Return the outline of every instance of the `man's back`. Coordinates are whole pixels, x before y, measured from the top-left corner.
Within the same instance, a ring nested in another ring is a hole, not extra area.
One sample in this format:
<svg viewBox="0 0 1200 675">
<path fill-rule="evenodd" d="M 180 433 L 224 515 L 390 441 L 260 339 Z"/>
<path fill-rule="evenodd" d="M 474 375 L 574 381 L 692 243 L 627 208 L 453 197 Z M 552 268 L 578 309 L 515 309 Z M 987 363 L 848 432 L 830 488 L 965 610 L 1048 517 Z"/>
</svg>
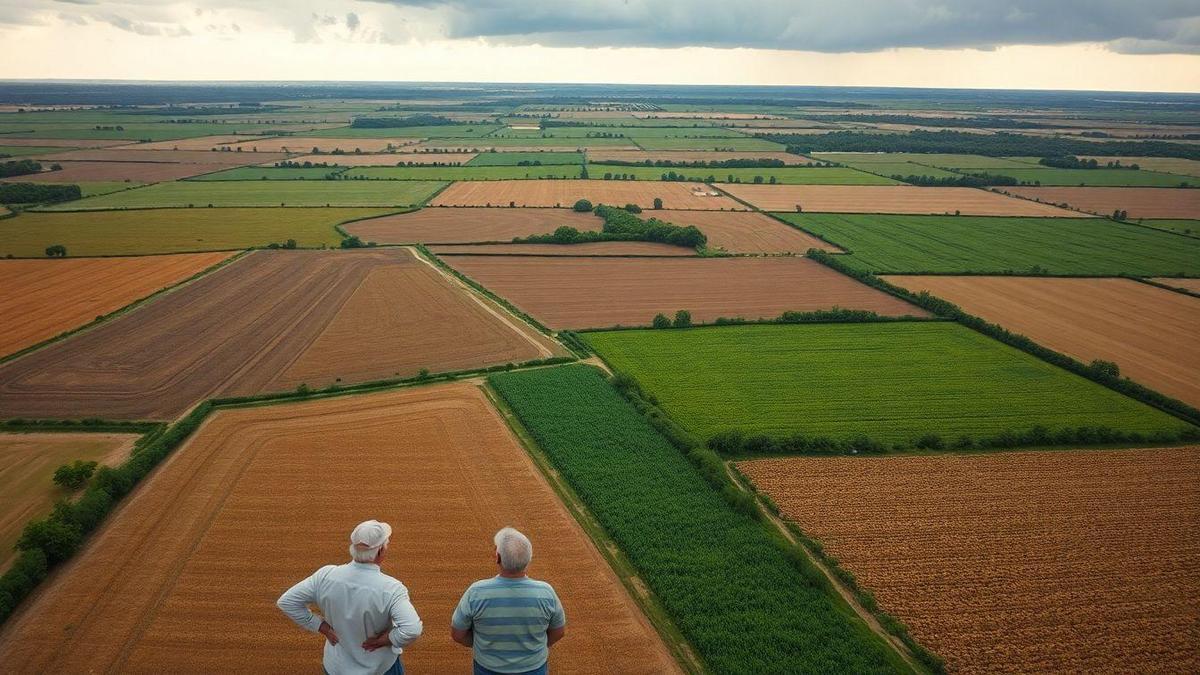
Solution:
<svg viewBox="0 0 1200 675">
<path fill-rule="evenodd" d="M 461 630 L 472 629 L 474 658 L 478 664 L 490 670 L 505 673 L 521 673 L 537 669 L 545 663 L 548 657 L 547 630 L 565 626 L 565 617 L 561 603 L 550 584 L 525 577 L 515 578 L 498 576 L 476 582 L 467 589 L 453 615 L 452 625 Z"/>
</svg>

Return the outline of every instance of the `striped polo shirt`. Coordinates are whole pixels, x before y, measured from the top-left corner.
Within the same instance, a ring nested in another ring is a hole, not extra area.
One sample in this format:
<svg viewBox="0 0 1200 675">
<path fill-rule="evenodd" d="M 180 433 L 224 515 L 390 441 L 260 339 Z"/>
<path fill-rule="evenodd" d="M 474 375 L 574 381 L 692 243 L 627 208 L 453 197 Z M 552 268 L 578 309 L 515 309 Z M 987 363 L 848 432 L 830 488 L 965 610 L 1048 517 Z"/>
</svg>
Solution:
<svg viewBox="0 0 1200 675">
<path fill-rule="evenodd" d="M 459 630 L 473 630 L 473 658 L 482 667 L 501 673 L 521 673 L 539 668 L 548 660 L 547 630 L 564 627 L 566 620 L 561 602 L 550 584 L 525 577 L 512 578 L 496 577 L 475 582 L 464 593 L 452 617 L 452 625 Z"/>
</svg>

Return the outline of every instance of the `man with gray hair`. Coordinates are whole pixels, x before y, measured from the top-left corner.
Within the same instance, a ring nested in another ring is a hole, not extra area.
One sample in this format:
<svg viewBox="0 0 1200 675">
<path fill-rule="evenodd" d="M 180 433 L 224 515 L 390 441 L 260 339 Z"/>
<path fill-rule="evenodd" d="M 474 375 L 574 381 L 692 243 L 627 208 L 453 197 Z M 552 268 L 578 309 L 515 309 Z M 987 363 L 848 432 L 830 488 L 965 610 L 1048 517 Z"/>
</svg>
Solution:
<svg viewBox="0 0 1200 675">
<path fill-rule="evenodd" d="M 548 672 L 549 647 L 565 636 L 566 622 L 563 607 L 551 585 L 528 577 L 525 572 L 532 558 L 532 544 L 526 536 L 513 528 L 505 527 L 495 534 L 495 560 L 500 573 L 495 577 L 473 583 L 465 592 L 452 616 L 451 634 L 455 641 L 474 650 L 474 675 L 512 674 L 543 675 Z"/>
<path fill-rule="evenodd" d="M 277 606 L 293 621 L 308 631 L 321 633 L 325 638 L 323 664 L 326 675 L 403 675 L 404 671 L 400 656 L 404 648 L 422 635 L 423 625 L 409 598 L 408 589 L 399 581 L 382 573 L 380 566 L 386 554 L 392 530 L 389 524 L 369 519 L 355 527 L 350 536 L 350 562 L 342 565 L 327 565 L 286 591 L 277 601 Z M 308 608 L 314 603 L 325 617 L 318 616 Z"/>
</svg>

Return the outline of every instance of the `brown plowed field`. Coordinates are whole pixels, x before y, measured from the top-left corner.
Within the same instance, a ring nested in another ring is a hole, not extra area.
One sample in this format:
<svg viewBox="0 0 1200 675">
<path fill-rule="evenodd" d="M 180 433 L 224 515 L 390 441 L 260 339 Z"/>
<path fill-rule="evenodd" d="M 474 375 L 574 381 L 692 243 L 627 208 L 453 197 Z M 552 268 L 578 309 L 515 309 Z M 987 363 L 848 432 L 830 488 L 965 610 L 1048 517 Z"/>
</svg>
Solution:
<svg viewBox="0 0 1200 675">
<path fill-rule="evenodd" d="M 513 201 L 518 206 L 547 207 L 569 207 L 582 198 L 596 204 L 600 203 L 616 205 L 636 204 L 644 208 L 652 208 L 655 197 L 662 198 L 664 208 L 672 209 L 731 210 L 743 210 L 744 206 L 725 196 L 710 196 L 711 188 L 698 183 L 646 181 L 580 180 L 497 180 L 493 181 L 461 181 L 453 183 L 433 199 L 432 206 L 506 206 Z M 692 190 L 703 191 L 704 196 L 696 196 Z"/>
<path fill-rule="evenodd" d="M 835 252 L 843 252 L 840 248 L 764 214 L 754 212 L 673 211 L 647 211 L 642 215 L 653 217 L 682 226 L 693 225 L 700 229 L 708 238 L 708 247 L 713 248 L 723 248 L 729 252 L 746 253 L 803 253 L 812 248 Z"/>
<path fill-rule="evenodd" d="M 464 291 L 406 248 L 356 251 L 258 251 L 112 321 L 0 366 L 0 418 L 63 418 L 164 419 L 176 417 L 198 401 L 216 395 L 245 395 L 293 387 L 299 379 L 312 386 L 413 375 L 425 367 L 432 372 L 530 359 L 546 355 L 547 346 L 492 308 L 459 297 Z M 396 293 L 387 303 L 380 294 Z"/>
<path fill-rule="evenodd" d="M 805 212 L 919 214 L 952 214 L 957 210 L 963 215 L 997 216 L 1083 217 L 1083 214 L 1051 206 L 1013 198 L 980 189 L 949 187 L 796 185 L 722 184 L 723 190 L 763 210 L 794 212 L 798 203 Z"/>
<path fill-rule="evenodd" d="M 427 153 L 420 153 L 350 154 L 334 155 L 325 154 L 297 157 L 290 161 L 302 163 L 308 161 L 315 163 L 326 163 L 341 166 L 395 166 L 399 163 L 432 164 L 464 164 L 476 157 L 477 153 Z"/>
<path fill-rule="evenodd" d="M 789 165 L 807 164 L 812 162 L 808 157 L 784 152 L 744 152 L 685 151 L 612 150 L 596 148 L 587 150 L 588 160 L 593 162 L 618 161 L 643 162 L 647 160 L 656 161 L 689 162 L 701 161 L 705 162 L 738 159 L 778 159 Z"/>
<path fill-rule="evenodd" d="M 221 167 L 232 167 L 281 160 L 287 158 L 286 154 L 267 152 L 220 152 L 193 150 L 150 150 L 118 148 L 94 149 L 76 150 L 41 156 L 43 162 L 70 161 L 115 162 L 155 162 L 210 165 Z"/>
<path fill-rule="evenodd" d="M 530 573 L 555 585 L 572 628 L 551 653 L 551 669 L 571 673 L 648 673 L 679 672 L 660 639 L 478 388 L 458 383 L 281 406 L 219 411 L 146 482 L 71 563 L 0 633 L 0 659 L 11 672 L 319 672 L 322 640 L 293 626 L 273 605 L 279 593 L 323 565 L 346 561 L 346 533 L 363 518 L 378 518 L 395 527 L 384 570 L 405 582 L 426 629 L 403 656 L 411 673 L 469 673 L 471 652 L 450 641 L 448 620 L 463 590 L 472 581 L 495 574 L 491 535 L 508 524 L 527 532 L 536 547 Z"/>
<path fill-rule="evenodd" d="M 0 433 L 0 572 L 4 571 L 16 557 L 14 546 L 27 522 L 50 513 L 55 501 L 70 494 L 53 483 L 52 477 L 57 467 L 76 460 L 95 461 L 110 465 L 117 465 L 127 456 L 138 436 L 130 434 L 88 433 Z"/>
<path fill-rule="evenodd" d="M 129 181 L 135 183 L 149 183 L 173 181 L 215 171 L 223 167 L 192 163 L 94 161 L 63 161 L 61 170 L 44 172 L 20 177 L 20 181 L 52 183 L 105 182 Z"/>
<path fill-rule="evenodd" d="M 486 208 L 426 208 L 413 212 L 393 215 L 351 223 L 344 226 L 350 234 L 360 236 L 363 240 L 384 243 L 445 243 L 506 242 L 518 237 L 550 233 L 560 226 L 570 226 L 580 230 L 599 230 L 604 222 L 592 213 L 578 213 L 568 209 Z"/>
<path fill-rule="evenodd" d="M 0 260 L 0 316 L 7 317 L 0 325 L 0 356 L 12 353 L 94 320 L 98 316 L 110 313 L 158 290 L 187 278 L 229 257 L 228 252 L 118 258 L 71 258 L 60 260 Z"/>
<path fill-rule="evenodd" d="M 907 315 L 928 316 L 924 311 L 805 258 L 763 258 L 741 257 L 697 259 L 677 258 L 523 258 L 515 256 L 449 256 L 444 261 L 554 329 L 648 325 L 657 313 L 671 314 L 686 308 L 696 322 L 711 322 L 720 317 L 773 318 L 785 311 L 842 308 L 870 310 L 889 316 Z"/>
<path fill-rule="evenodd" d="M 411 145 L 420 140 L 413 138 L 331 138 L 309 137 L 278 137 L 240 143 L 244 153 L 256 149 L 258 153 L 271 152 L 284 152 L 296 154 L 309 154 L 316 148 L 323 153 L 332 153 L 337 149 L 350 154 L 357 150 L 363 153 L 386 152 L 390 146 L 395 147 Z"/>
<path fill-rule="evenodd" d="M 1154 278 L 1153 281 L 1166 285 L 1191 291 L 1195 293 L 1200 293 L 1200 279 L 1192 279 L 1165 277 Z"/>
<path fill-rule="evenodd" d="M 784 515 L 817 540 L 876 597 L 881 607 L 908 625 L 914 638 L 944 658 L 951 672 L 1200 672 L 1200 547 L 1196 539 L 1200 517 L 1200 447 L 1160 449 L 1027 452 L 870 458 L 793 458 L 740 462 L 737 467 L 780 506 Z"/>
<path fill-rule="evenodd" d="M 1007 193 L 1051 204 L 1063 204 L 1092 213 L 1107 215 L 1118 209 L 1128 211 L 1128 218 L 1159 218 L 1200 219 L 1200 190 L 1191 189 L 1135 187 L 1003 187 Z"/>
<path fill-rule="evenodd" d="M 264 139 L 269 137 L 263 136 L 227 134 L 192 138 L 159 141 L 155 142 L 125 145 L 120 149 L 137 150 L 195 150 L 210 151 L 214 148 L 220 149 L 227 145 Z"/>
<path fill-rule="evenodd" d="M 693 249 L 665 244 L 650 242 L 624 241 L 613 241 L 576 244 L 455 244 L 430 246 L 430 250 L 439 254 L 525 255 L 534 256 L 542 255 L 563 256 L 652 256 L 693 257 L 697 254 Z"/>
<path fill-rule="evenodd" d="M 1027 278 L 1007 276 L 887 276 L 886 280 L 915 292 L 924 290 L 957 304 L 967 311 L 1086 363 L 1096 359 L 1117 362 L 1122 374 L 1161 392 L 1200 407 L 1200 299 L 1127 279 L 1054 278 Z"/>
</svg>

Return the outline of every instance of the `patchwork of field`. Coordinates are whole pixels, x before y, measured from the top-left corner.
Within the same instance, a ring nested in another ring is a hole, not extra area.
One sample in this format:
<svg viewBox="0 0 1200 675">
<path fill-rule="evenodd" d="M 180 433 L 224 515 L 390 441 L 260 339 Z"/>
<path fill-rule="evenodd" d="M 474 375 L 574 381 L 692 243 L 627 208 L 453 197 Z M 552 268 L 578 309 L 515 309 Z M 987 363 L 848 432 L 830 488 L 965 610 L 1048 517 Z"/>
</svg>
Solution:
<svg viewBox="0 0 1200 675">
<path fill-rule="evenodd" d="M 1200 554 L 1194 532 L 1200 517 L 1200 447 L 1111 451 L 1069 451 L 864 458 L 792 458 L 742 462 L 737 465 L 775 503 L 875 596 L 882 608 L 903 621 L 918 640 L 944 658 L 950 672 L 977 673 L 1003 671 L 1099 672 L 1118 668 L 1150 672 L 1196 672 L 1200 667 L 1200 643 L 1195 638 L 1200 607 Z"/>
<path fill-rule="evenodd" d="M 1093 159 L 1102 164 L 1118 161 L 1125 165 L 1137 164 L 1143 169 L 1186 176 L 1200 177 L 1200 161 L 1178 158 L 1152 157 L 1126 157 L 1104 156 L 1084 156 L 1079 159 Z"/>
<path fill-rule="evenodd" d="M 1079 187 L 1006 187 L 1002 188 L 1006 193 L 1048 204 L 1058 204 L 1100 215 L 1108 215 L 1119 209 L 1127 212 L 1129 218 L 1200 219 L 1200 189 L 1161 188 Z"/>
<path fill-rule="evenodd" d="M 39 155 L 54 152 L 58 152 L 60 148 L 52 146 L 21 146 L 5 145 L 1 136 L 0 138 L 0 158 L 21 157 L 32 155 Z"/>
<path fill-rule="evenodd" d="M 354 208 L 248 208 L 198 209 L 152 209 L 49 213 L 25 212 L 14 218 L 0 221 L 0 256 L 9 255 L 24 257 L 42 256 L 47 245 L 64 244 L 71 256 L 124 255 L 214 250 L 221 251 L 258 247 L 293 239 L 302 247 L 337 246 L 342 239 L 333 226 L 347 221 L 391 213 L 388 209 Z"/>
<path fill-rule="evenodd" d="M 190 163 L 145 162 L 77 161 L 60 162 L 62 169 L 17 177 L 20 182 L 78 183 L 83 182 L 112 182 L 129 181 L 135 183 L 151 183 L 177 180 L 219 170 L 219 166 Z"/>
<path fill-rule="evenodd" d="M 403 164 L 419 164 L 424 165 L 435 164 L 458 165 L 466 164 L 476 157 L 475 153 L 396 152 L 380 154 L 313 154 L 296 157 L 291 160 L 298 163 L 311 162 L 315 164 L 322 163 L 339 166 L 395 166 Z"/>
<path fill-rule="evenodd" d="M 824 310 L 836 307 L 874 311 L 886 316 L 926 315 L 925 311 L 802 257 L 740 257 L 701 259 L 567 258 L 522 258 L 515 256 L 455 256 L 446 258 L 446 262 L 552 328 L 591 328 L 615 326 L 647 326 L 658 312 L 671 316 L 679 309 L 689 310 L 695 322 L 712 322 L 721 317 L 774 318 L 786 311 Z"/>
<path fill-rule="evenodd" d="M 122 147 L 124 149 L 147 150 L 194 150 L 209 151 L 214 150 L 223 151 L 228 146 L 246 142 L 264 140 L 265 136 L 228 134 L 217 135 L 143 143 L 130 144 Z"/>
<path fill-rule="evenodd" d="M 219 411 L 154 474 L 76 560 L 69 564 L 0 636 L 0 659 L 15 671 L 82 671 L 161 672 L 179 669 L 181 653 L 197 671 L 304 670 L 313 666 L 313 636 L 292 629 L 273 603 L 283 590 L 323 565 L 345 557 L 345 532 L 362 518 L 363 498 L 372 503 L 372 515 L 395 526 L 390 549 L 401 552 L 383 567 L 408 585 L 426 626 L 422 639 L 404 652 L 405 667 L 415 672 L 455 672 L 470 668 L 471 653 L 450 641 L 447 620 L 467 583 L 494 575 L 490 536 L 504 524 L 527 532 L 538 549 L 530 572 L 554 585 L 571 620 L 572 636 L 553 650 L 549 666 L 561 672 L 678 673 L 669 653 L 608 566 L 478 388 L 467 384 L 448 384 L 275 407 Z M 244 536 L 250 520 L 274 524 L 254 537 Z M 222 626 L 218 631 L 196 631 L 196 622 Z M 208 600 L 217 584 L 223 589 L 220 604 Z M 298 518 L 296 494 L 303 494 L 305 516 Z M 45 650 L 43 639 L 53 634 L 56 648 Z M 155 555 L 130 555 L 130 550 L 154 549 Z"/>
<path fill-rule="evenodd" d="M 72 258 L 61 260 L 0 260 L 0 315 L 7 318 L 0 326 L 0 356 L 7 355 L 88 323 L 98 317 L 115 311 L 158 290 L 188 278 L 228 258 L 229 253 L 202 253 L 167 256 L 148 256 L 125 258 Z"/>
<path fill-rule="evenodd" d="M 1200 181 L 1193 177 L 1158 172 L 1147 170 L 1113 169 L 1100 168 L 1088 169 L 1030 168 L 1019 169 L 1007 168 L 989 169 L 985 172 L 992 175 L 1007 176 L 1017 179 L 1023 185 L 1068 186 L 1128 186 L 1151 187 L 1180 187 L 1182 183 L 1200 188 Z"/>
<path fill-rule="evenodd" d="M 584 334 L 585 340 L 614 368 L 635 378 L 674 420 L 702 439 L 730 430 L 775 436 L 799 434 L 847 439 L 860 434 L 887 443 L 911 443 L 926 434 L 936 434 L 949 443 L 965 435 L 975 439 L 1042 426 L 1052 430 L 1101 425 L 1127 432 L 1176 431 L 1190 426 L 1173 417 L 952 322 L 902 322 L 886 323 L 733 326 L 684 330 L 619 331 Z M 691 365 L 686 371 L 677 366 L 683 354 Z"/>
<path fill-rule="evenodd" d="M 1123 375 L 1191 405 L 1200 406 L 1200 300 L 1129 279 L 1034 278 L 970 276 L 898 276 L 885 279 L 916 293 L 924 290 L 956 304 L 967 311 L 1086 363 L 1099 359 L 1117 363 Z"/>
<path fill-rule="evenodd" d="M 1200 241 L 1153 229 L 1099 219 L 1059 219 L 893 215 L 860 215 L 779 213 L 774 215 L 845 248 L 853 254 L 839 259 L 863 270 L 894 273 L 1033 272 L 1064 274 L 1114 275 L 1122 274 L 1151 275 L 1175 274 L 1200 275 Z"/>
<path fill-rule="evenodd" d="M 486 136 L 502 127 L 496 124 L 480 124 L 466 123 L 460 124 L 380 128 L 370 127 L 339 127 L 320 130 L 309 135 L 316 137 L 342 137 L 346 139 L 398 137 L 412 139 L 445 138 L 476 138 Z"/>
<path fill-rule="evenodd" d="M 349 179 L 422 180 L 455 181 L 480 181 L 514 179 L 576 179 L 582 175 L 582 164 L 559 164 L 555 165 L 523 166 L 468 166 L 454 167 L 424 166 L 360 167 L 350 169 L 345 175 Z"/>
<path fill-rule="evenodd" d="M 656 210 L 648 213 L 652 217 L 683 226 L 694 225 L 708 237 L 708 247 L 739 253 L 795 253 L 802 254 L 811 248 L 841 253 L 841 249 L 807 233 L 764 214 L 756 212 L 728 212 Z"/>
<path fill-rule="evenodd" d="M 706 162 L 716 162 L 745 159 L 765 159 L 778 160 L 790 165 L 811 163 L 810 158 L 786 152 L 720 151 L 666 151 L 599 149 L 586 151 L 588 160 L 594 162 L 617 161 L 627 162 L 664 161 L 679 163 Z"/>
<path fill-rule="evenodd" d="M 876 162 L 858 163 L 842 162 L 860 170 L 883 176 L 899 176 L 903 178 L 910 176 L 928 176 L 936 178 L 956 178 L 962 175 L 948 170 L 926 166 L 912 162 Z"/>
<path fill-rule="evenodd" d="M 524 163 L 539 163 L 543 165 L 583 164 L 585 156 L 580 152 L 488 152 L 479 154 L 469 162 L 470 166 L 514 166 Z"/>
<path fill-rule="evenodd" d="M 244 152 L 256 152 L 260 155 L 273 152 L 306 154 L 329 153 L 339 153 L 329 157 L 326 161 L 341 157 L 363 153 L 379 153 L 413 145 L 419 139 L 407 138 L 328 138 L 284 136 L 251 141 L 231 147 L 241 147 Z"/>
<path fill-rule="evenodd" d="M 52 482 L 56 467 L 79 460 L 97 462 L 108 465 L 116 465 L 127 456 L 138 436 L 129 434 L 85 433 L 0 433 L 0 572 L 6 570 L 16 555 L 14 547 L 26 523 L 50 512 L 55 501 L 70 494 Z"/>
<path fill-rule="evenodd" d="M 602 203 L 620 205 L 632 203 L 644 208 L 651 208 L 655 198 L 661 198 L 665 209 L 730 210 L 743 210 L 741 204 L 701 184 L 678 182 L 579 180 L 561 180 L 526 181 L 455 182 L 431 200 L 431 206 L 501 206 L 510 205 L 530 207 L 569 207 L 582 198 L 597 204 Z"/>
<path fill-rule="evenodd" d="M 364 240 L 382 243 L 453 243 L 508 242 L 515 238 L 551 233 L 560 226 L 569 226 L 581 230 L 599 230 L 604 222 L 590 212 L 581 213 L 568 209 L 498 208 L 489 209 L 445 207 L 430 207 L 412 212 L 359 221 L 345 226 L 347 232 Z"/>
<path fill-rule="evenodd" d="M 22 146 L 64 148 L 100 148 L 127 145 L 130 141 L 105 139 L 65 139 L 43 138 L 13 138 L 5 135 L 2 142 L 6 146 Z"/>
<path fill-rule="evenodd" d="M 93 197 L 41 208 L 46 211 L 173 207 L 198 207 L 345 206 L 409 206 L 421 203 L 446 184 L 428 181 L 230 181 L 226 182 L 186 182 L 162 183 L 142 188 Z"/>
<path fill-rule="evenodd" d="M 187 164 L 198 164 L 229 167 L 247 164 L 279 161 L 287 158 L 286 154 L 267 152 L 218 152 L 198 150 L 146 150 L 140 145 L 99 149 L 87 149 L 66 151 L 44 156 L 40 160 L 48 162 L 71 161 L 112 162 L 157 162 Z"/>
<path fill-rule="evenodd" d="M 781 151 L 785 147 L 777 143 L 763 139 L 743 136 L 731 138 L 692 138 L 670 137 L 640 137 L 633 139 L 641 149 L 649 151 L 691 150 L 711 152 L 772 151 Z"/>
<path fill-rule="evenodd" d="M 1009 197 L 980 189 L 952 187 L 880 186 L 830 186 L 729 184 L 721 188 L 736 197 L 761 209 L 773 211 L 795 211 L 802 208 L 804 212 L 925 214 L 950 214 L 994 216 L 1083 217 L 1081 214 L 1052 206 Z"/>
<path fill-rule="evenodd" d="M 572 244 L 452 244 L 431 246 L 430 250 L 437 254 L 486 255 L 555 256 L 654 256 L 693 257 L 697 255 L 693 249 L 661 243 L 634 241 L 607 241 Z"/>
<path fill-rule="evenodd" d="M 590 164 L 589 173 L 599 178 L 609 173 L 619 176 L 629 176 L 638 180 L 665 180 L 669 172 L 685 176 L 691 181 L 730 183 L 771 183 L 772 179 L 780 184 L 827 185 L 889 185 L 898 184 L 894 180 L 849 168 L 839 167 L 777 167 L 737 168 L 635 167 L 620 165 Z"/>
<path fill-rule="evenodd" d="M 553 343 L 505 316 L 405 248 L 350 251 L 258 251 L 118 318 L 0 366 L 0 418 L 172 419 L 200 400 L 214 396 L 243 395 L 291 389 L 300 384 L 317 387 L 416 375 L 421 368 L 434 372 L 542 358 L 557 353 Z"/>
</svg>

